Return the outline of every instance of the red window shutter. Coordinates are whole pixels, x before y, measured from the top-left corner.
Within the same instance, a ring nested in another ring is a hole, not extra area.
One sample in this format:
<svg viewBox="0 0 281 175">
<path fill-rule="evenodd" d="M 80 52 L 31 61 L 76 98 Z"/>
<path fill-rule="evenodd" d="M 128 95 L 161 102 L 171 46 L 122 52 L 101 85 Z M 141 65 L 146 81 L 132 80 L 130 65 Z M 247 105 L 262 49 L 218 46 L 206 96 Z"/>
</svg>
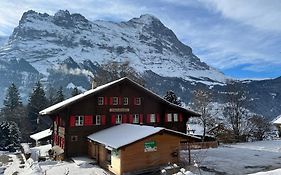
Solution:
<svg viewBox="0 0 281 175">
<path fill-rule="evenodd" d="M 64 138 L 61 138 L 61 148 L 64 149 Z"/>
<path fill-rule="evenodd" d="M 104 125 L 106 124 L 106 117 L 107 116 L 103 115 L 101 117 L 101 124 Z"/>
<path fill-rule="evenodd" d="M 150 123 L 150 114 L 147 114 L 146 122 L 149 123 Z"/>
<path fill-rule="evenodd" d="M 127 115 L 123 115 L 122 118 L 122 123 L 127 123 Z"/>
<path fill-rule="evenodd" d="M 165 113 L 165 122 L 168 122 L 168 115 L 169 114 Z"/>
<path fill-rule="evenodd" d="M 111 124 L 116 124 L 116 120 L 115 115 L 112 115 L 111 118 Z"/>
<path fill-rule="evenodd" d="M 140 114 L 140 124 L 143 124 L 143 114 Z"/>
<path fill-rule="evenodd" d="M 118 97 L 118 104 L 121 105 L 122 105 L 122 98 L 120 97 Z"/>
<path fill-rule="evenodd" d="M 156 117 L 156 122 L 159 123 L 160 121 L 160 116 L 157 112 Z"/>
<path fill-rule="evenodd" d="M 133 123 L 133 115 L 131 113 L 129 116 L 129 123 Z"/>
<path fill-rule="evenodd" d="M 104 97 L 104 105 L 107 105 L 107 97 Z"/>
<path fill-rule="evenodd" d="M 73 127 L 75 126 L 75 116 L 70 116 L 70 126 Z"/>
<path fill-rule="evenodd" d="M 84 118 L 84 125 L 87 126 L 91 126 L 93 123 L 93 116 L 91 115 L 85 115 Z"/>
<path fill-rule="evenodd" d="M 179 117 L 179 121 L 182 122 L 183 118 L 182 119 L 182 114 L 180 112 Z"/>
<path fill-rule="evenodd" d="M 113 97 L 110 97 L 110 105 L 113 105 Z"/>
</svg>

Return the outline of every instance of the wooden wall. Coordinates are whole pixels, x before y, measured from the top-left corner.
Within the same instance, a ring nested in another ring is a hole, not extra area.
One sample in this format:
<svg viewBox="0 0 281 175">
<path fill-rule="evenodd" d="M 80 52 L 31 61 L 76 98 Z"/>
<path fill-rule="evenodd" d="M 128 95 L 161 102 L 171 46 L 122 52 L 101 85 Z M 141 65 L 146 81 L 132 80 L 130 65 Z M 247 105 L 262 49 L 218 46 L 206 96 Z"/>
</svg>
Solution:
<svg viewBox="0 0 281 175">
<path fill-rule="evenodd" d="M 179 136 L 173 135 L 166 133 L 162 133 L 164 134 L 158 134 L 132 144 L 126 147 L 121 149 L 121 164 L 122 170 L 121 168 L 122 173 L 124 173 L 142 169 L 145 169 L 155 167 L 166 164 L 171 163 L 176 163 L 178 162 L 178 158 L 177 156 L 173 156 L 173 153 L 178 153 L 178 148 L 180 144 L 180 141 L 184 139 L 183 138 Z M 149 141 L 155 141 L 157 146 L 157 151 L 153 152 L 144 152 L 144 143 Z"/>
<path fill-rule="evenodd" d="M 144 125 L 148 125 L 165 127 L 171 129 L 185 133 L 186 131 L 186 123 L 190 115 L 181 111 L 174 107 L 164 103 L 158 99 L 153 96 L 149 94 L 144 90 L 140 88 L 128 81 L 125 81 L 118 84 L 110 86 L 110 87 L 94 94 L 95 95 L 90 95 L 82 99 L 63 109 L 58 113 L 53 115 L 53 117 L 58 116 L 62 117 L 65 123 L 65 152 L 67 157 L 71 156 L 86 155 L 88 150 L 87 143 L 87 136 L 98 131 L 105 129 L 112 126 L 111 121 L 111 116 L 114 114 L 126 114 L 127 116 L 130 114 L 143 114 Z M 96 125 L 88 126 L 80 126 L 70 127 L 70 121 L 69 117 L 75 115 L 106 115 L 106 124 L 97 126 Z M 109 98 L 108 101 L 108 105 L 101 106 L 97 105 L 98 97 L 115 97 L 113 96 L 124 97 L 129 97 L 129 106 L 117 105 L 115 106 L 109 105 Z M 165 113 L 182 113 L 183 122 L 165 122 Z M 160 114 L 160 122 L 156 123 L 147 123 L 146 119 L 146 115 L 151 113 Z M 110 108 L 128 108 L 131 110 L 129 112 L 125 112 L 115 113 L 109 111 Z M 140 106 L 133 105 L 133 97 L 141 97 L 142 101 Z M 78 136 L 78 141 L 71 141 L 71 136 Z"/>
</svg>

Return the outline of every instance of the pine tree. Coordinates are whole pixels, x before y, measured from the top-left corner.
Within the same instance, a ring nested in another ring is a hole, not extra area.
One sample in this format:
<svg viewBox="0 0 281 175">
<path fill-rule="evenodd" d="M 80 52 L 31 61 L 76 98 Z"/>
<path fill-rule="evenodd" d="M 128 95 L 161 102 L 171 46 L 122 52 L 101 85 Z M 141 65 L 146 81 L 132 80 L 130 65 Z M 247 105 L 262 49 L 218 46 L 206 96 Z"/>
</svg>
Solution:
<svg viewBox="0 0 281 175">
<path fill-rule="evenodd" d="M 24 110 L 24 106 L 22 104 L 20 95 L 15 85 L 16 84 L 11 84 L 11 85 L 8 89 L 6 96 L 3 103 L 4 105 L 4 106 L 1 110 L 1 114 L 0 112 L 1 118 L 2 120 L 13 121 L 17 123 L 19 125 L 21 121 L 22 118 L 25 117 L 23 113 L 21 112 Z"/>
<path fill-rule="evenodd" d="M 80 93 L 77 87 L 75 87 L 72 91 L 71 93 L 72 97 L 77 95 L 80 94 Z"/>
<path fill-rule="evenodd" d="M 181 106 L 181 102 L 177 97 L 175 93 L 171 90 L 169 90 L 168 92 L 167 90 L 165 97 L 164 95 L 164 99 L 170 102 L 179 106 Z"/>
<path fill-rule="evenodd" d="M 0 124 L 0 150 L 7 151 L 15 151 L 18 146 L 19 148 L 21 138 L 20 137 L 20 132 L 18 127 L 16 123 L 14 122 L 2 121 Z"/>
<path fill-rule="evenodd" d="M 3 103 L 4 105 L 6 110 L 12 111 L 16 108 L 22 105 L 22 104 L 21 100 L 20 95 L 16 86 L 13 82 L 10 87 L 9 87 L 5 98 Z"/>
<path fill-rule="evenodd" d="M 47 107 L 47 98 L 46 98 L 44 90 L 41 83 L 38 81 L 36 84 L 34 89 L 31 95 L 30 96 L 28 106 L 28 116 L 30 121 L 32 125 L 32 131 L 35 131 L 37 128 L 37 122 L 39 115 L 39 111 L 40 111 Z"/>
<path fill-rule="evenodd" d="M 55 88 L 51 86 L 50 88 L 49 86 L 48 93 L 48 106 L 51 106 L 55 104 L 56 98 L 55 100 L 56 93 L 56 89 Z"/>
<path fill-rule="evenodd" d="M 58 103 L 64 100 L 63 88 L 61 87 L 60 87 L 56 94 L 55 101 L 55 103 Z"/>
</svg>

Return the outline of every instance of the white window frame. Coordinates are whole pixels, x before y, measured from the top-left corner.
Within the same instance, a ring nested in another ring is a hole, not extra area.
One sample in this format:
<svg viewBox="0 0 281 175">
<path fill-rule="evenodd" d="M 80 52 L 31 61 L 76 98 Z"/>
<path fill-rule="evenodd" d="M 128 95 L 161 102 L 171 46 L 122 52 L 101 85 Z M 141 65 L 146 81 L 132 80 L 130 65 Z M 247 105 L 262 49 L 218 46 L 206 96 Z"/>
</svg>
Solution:
<svg viewBox="0 0 281 175">
<path fill-rule="evenodd" d="M 118 104 L 119 98 L 117 97 L 113 97 L 112 100 L 112 104 L 114 105 L 118 105 L 119 103 Z"/>
<path fill-rule="evenodd" d="M 104 97 L 98 97 L 98 105 L 104 105 Z"/>
<path fill-rule="evenodd" d="M 129 105 L 129 101 L 128 97 L 124 97 L 123 100 L 123 105 Z"/>
<path fill-rule="evenodd" d="M 172 122 L 172 113 L 168 113 L 167 116 L 167 120 L 168 122 Z"/>
<path fill-rule="evenodd" d="M 174 122 L 178 122 L 179 120 L 178 113 L 174 113 L 173 116 L 173 120 Z"/>
<path fill-rule="evenodd" d="M 137 98 L 135 98 L 135 105 L 141 105 L 141 98 L 139 97 Z"/>
<path fill-rule="evenodd" d="M 75 126 L 83 126 L 84 124 L 84 116 L 80 115 L 76 116 L 75 117 Z"/>
<path fill-rule="evenodd" d="M 134 114 L 133 119 L 133 123 L 139 123 L 140 119 L 139 121 L 139 114 Z"/>
<path fill-rule="evenodd" d="M 96 125 L 101 125 L 101 115 L 96 115 Z"/>
<path fill-rule="evenodd" d="M 156 115 L 154 114 L 150 114 L 150 123 L 156 123 Z"/>
<path fill-rule="evenodd" d="M 119 114 L 117 116 L 116 114 L 115 123 L 118 124 L 122 124 L 122 116 L 123 115 Z"/>
</svg>

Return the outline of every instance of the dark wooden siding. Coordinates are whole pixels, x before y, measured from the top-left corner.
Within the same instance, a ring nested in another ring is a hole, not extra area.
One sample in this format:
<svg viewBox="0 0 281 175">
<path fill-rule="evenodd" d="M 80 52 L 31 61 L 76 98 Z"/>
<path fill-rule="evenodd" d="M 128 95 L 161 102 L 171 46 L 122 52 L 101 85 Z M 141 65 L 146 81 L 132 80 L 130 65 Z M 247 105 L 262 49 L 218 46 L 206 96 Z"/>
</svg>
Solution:
<svg viewBox="0 0 281 175">
<path fill-rule="evenodd" d="M 154 96 L 152 96 L 146 91 L 139 87 L 133 84 L 128 81 L 125 81 L 118 84 L 115 84 L 99 92 L 92 95 L 86 97 L 71 105 L 59 112 L 56 116 L 63 118 L 65 125 L 65 148 L 66 156 L 74 156 L 83 154 L 87 154 L 87 136 L 93 133 L 106 128 L 113 126 L 111 119 L 112 115 L 122 114 L 128 116 L 131 114 L 143 114 L 143 125 L 159 126 L 171 129 L 185 133 L 186 131 L 186 123 L 188 119 L 189 115 L 180 111 L 174 107 L 164 103 Z M 70 127 L 70 117 L 78 115 L 92 115 L 93 117 L 96 115 L 103 115 L 106 117 L 106 121 L 105 125 L 80 126 Z M 129 101 L 129 105 L 110 105 L 110 97 L 128 97 Z M 165 122 L 165 117 L 166 113 L 175 113 L 182 114 L 182 121 L 174 122 Z M 150 123 L 146 120 L 147 118 L 147 114 L 158 114 L 161 121 L 154 123 Z M 128 108 L 130 112 L 110 112 L 110 108 Z M 98 105 L 98 97 L 107 97 L 107 105 Z M 134 105 L 133 98 L 141 98 L 141 105 Z M 73 136 L 78 136 L 78 141 L 72 141 L 71 138 Z M 129 122 L 128 118 L 126 122 Z"/>
</svg>

